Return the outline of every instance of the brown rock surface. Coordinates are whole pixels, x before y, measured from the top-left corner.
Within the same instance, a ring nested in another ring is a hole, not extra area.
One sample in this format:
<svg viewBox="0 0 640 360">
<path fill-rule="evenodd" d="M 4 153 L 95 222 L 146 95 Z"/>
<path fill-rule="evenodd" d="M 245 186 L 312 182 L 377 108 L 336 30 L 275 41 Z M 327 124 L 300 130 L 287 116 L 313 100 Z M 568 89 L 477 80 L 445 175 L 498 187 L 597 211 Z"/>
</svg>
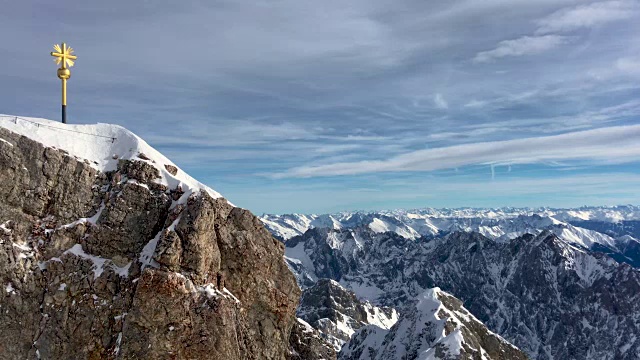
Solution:
<svg viewBox="0 0 640 360">
<path fill-rule="evenodd" d="M 283 260 L 283 245 L 274 239 L 250 212 L 232 206 L 223 198 L 213 199 L 204 191 L 192 194 L 184 204 L 179 204 L 173 193 L 183 191 L 155 183 L 159 172 L 148 162 L 121 159 L 116 172 L 102 173 L 59 150 L 44 147 L 38 143 L 0 128 L 0 136 L 12 144 L 0 143 L 0 233 L 0 359 L 283 359 L 291 357 L 289 340 L 301 291 Z"/>
</svg>

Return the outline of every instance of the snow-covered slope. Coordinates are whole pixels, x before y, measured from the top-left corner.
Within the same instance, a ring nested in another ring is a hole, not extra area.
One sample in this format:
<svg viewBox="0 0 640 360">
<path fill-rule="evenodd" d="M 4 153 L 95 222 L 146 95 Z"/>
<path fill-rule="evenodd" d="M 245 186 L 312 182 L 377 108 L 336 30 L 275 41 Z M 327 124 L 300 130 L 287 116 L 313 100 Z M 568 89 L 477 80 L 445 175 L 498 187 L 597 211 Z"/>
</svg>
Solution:
<svg viewBox="0 0 640 360">
<path fill-rule="evenodd" d="M 126 128 L 117 125 L 100 123 L 89 125 L 72 125 L 46 119 L 9 116 L 0 114 L 0 126 L 10 131 L 27 137 L 46 146 L 61 150 L 78 159 L 85 160 L 92 167 L 102 172 L 117 170 L 118 160 L 133 160 L 144 161 L 159 169 L 161 178 L 156 181 L 171 188 L 181 186 L 187 197 L 193 192 L 201 190 L 207 191 L 211 197 L 216 198 L 222 197 L 219 193 L 199 182 L 177 167 L 174 163 Z M 6 138 L 0 141 L 11 144 Z"/>
<path fill-rule="evenodd" d="M 392 308 L 375 306 L 365 300 L 358 299 L 355 294 L 345 289 L 336 281 L 328 279 L 322 279 L 303 292 L 300 305 L 297 312 L 298 316 L 310 324 L 321 333 L 324 339 L 331 344 L 338 352 L 346 340 L 347 342 L 352 334 L 362 327 L 371 324 L 383 329 L 389 329 L 398 320 L 398 313 Z"/>
<path fill-rule="evenodd" d="M 362 328 L 342 349 L 338 358 L 342 360 L 371 360 L 404 359 L 426 360 L 437 359 L 502 359 L 523 360 L 527 359 L 525 354 L 502 338 L 490 331 L 464 307 L 459 300 L 438 288 L 427 290 L 416 298 L 415 304 L 409 305 L 402 313 L 400 320 L 389 331 L 373 325 Z"/>
</svg>

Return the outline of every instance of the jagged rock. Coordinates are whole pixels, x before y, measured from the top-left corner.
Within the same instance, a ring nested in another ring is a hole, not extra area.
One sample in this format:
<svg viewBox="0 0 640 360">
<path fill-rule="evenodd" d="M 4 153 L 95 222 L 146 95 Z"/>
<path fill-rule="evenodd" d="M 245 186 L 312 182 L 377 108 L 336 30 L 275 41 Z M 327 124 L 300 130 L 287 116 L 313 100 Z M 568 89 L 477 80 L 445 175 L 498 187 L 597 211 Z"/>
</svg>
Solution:
<svg viewBox="0 0 640 360">
<path fill-rule="evenodd" d="M 123 159 L 118 161 L 118 172 L 125 174 L 128 178 L 132 179 L 137 180 L 143 183 L 149 183 L 153 180 L 159 178 L 160 176 L 158 169 L 152 165 L 147 162 L 135 160 L 127 160 Z"/>
<path fill-rule="evenodd" d="M 110 258 L 114 256 L 128 257 L 132 258 L 139 254 L 146 243 L 139 239 L 151 239 L 161 230 L 171 205 L 171 200 L 167 194 L 161 191 L 152 191 L 145 183 L 129 182 L 124 182 L 111 187 L 111 192 L 115 195 L 110 197 L 110 201 L 106 203 L 96 222 L 96 226 L 87 233 L 85 241 L 88 251 L 93 254 Z M 125 176 L 130 175 L 126 170 L 122 172 Z"/>
<path fill-rule="evenodd" d="M 165 168 L 170 174 L 175 175 L 177 174 L 178 170 L 178 168 L 172 165 L 166 164 L 164 166 Z"/>
<path fill-rule="evenodd" d="M 322 334 L 316 330 L 310 325 L 303 320 L 298 319 L 291 332 L 290 340 L 291 352 L 288 359 L 291 360 L 332 360 L 336 359 L 336 353 L 332 345 L 328 344 L 322 337 Z"/>
<path fill-rule="evenodd" d="M 0 210 L 0 219 L 8 218 L 3 213 L 13 212 L 15 216 L 32 216 L 43 218 L 47 215 L 51 215 L 63 223 L 77 219 L 89 213 L 95 206 L 94 200 L 95 190 L 92 186 L 97 175 L 97 171 L 83 163 L 63 153 L 34 142 L 29 139 L 0 128 L 0 136 L 10 141 L 15 145 L 11 146 L 3 142 L 0 149 L 0 166 L 2 170 L 0 174 L 0 198 L 3 202 L 5 209 Z M 74 193 L 73 197 L 66 196 L 70 193 Z"/>
<path fill-rule="evenodd" d="M 363 328 L 344 346 L 338 356 L 339 360 L 375 360 L 398 359 L 414 360 L 423 359 L 460 360 L 464 359 L 473 360 L 479 359 L 496 360 L 527 360 L 527 355 L 497 335 L 491 332 L 462 306 L 462 302 L 451 295 L 436 288 L 426 291 L 402 311 L 402 315 L 396 324 L 389 330 L 382 329 L 372 324 Z"/>
<path fill-rule="evenodd" d="M 313 287 L 304 290 L 297 313 L 298 317 L 304 320 L 314 328 L 318 330 L 325 340 L 333 345 L 338 352 L 344 342 L 348 341 L 354 332 L 364 326 L 373 324 L 387 330 L 396 322 L 398 314 L 393 308 L 385 307 L 379 308 L 366 301 L 359 300 L 354 293 L 345 289 L 338 283 L 329 279 L 319 279 Z"/>
<path fill-rule="evenodd" d="M 268 233 L 250 212 L 234 207 L 222 198 L 213 198 L 206 190 L 190 191 L 190 196 L 172 197 L 167 185 L 159 182 L 159 169 L 147 162 L 119 157 L 117 171 L 100 172 L 90 166 L 94 163 L 78 160 L 62 152 L 0 128 L 0 136 L 11 144 L 0 143 L 0 289 L 0 359 L 284 359 L 290 356 L 290 333 L 296 321 L 294 314 L 299 300 L 300 290 L 283 260 L 284 247 Z M 225 280 L 217 285 L 215 280 L 218 275 Z M 114 161 L 110 154 L 105 161 Z"/>
</svg>

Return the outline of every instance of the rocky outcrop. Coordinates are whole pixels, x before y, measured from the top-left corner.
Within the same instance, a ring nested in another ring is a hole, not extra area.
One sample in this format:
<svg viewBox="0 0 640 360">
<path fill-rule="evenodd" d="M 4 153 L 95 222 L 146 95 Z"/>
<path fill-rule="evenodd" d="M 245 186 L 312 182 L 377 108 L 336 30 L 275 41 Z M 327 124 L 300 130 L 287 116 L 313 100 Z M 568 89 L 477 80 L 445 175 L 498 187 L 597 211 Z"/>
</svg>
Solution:
<svg viewBox="0 0 640 360">
<path fill-rule="evenodd" d="M 300 290 L 283 260 L 283 245 L 272 237 L 250 212 L 230 205 L 224 198 L 213 198 L 204 191 L 186 192 L 178 186 L 171 188 L 159 181 L 158 164 L 143 160 L 120 160 L 116 171 L 100 172 L 88 162 L 0 128 L 0 194 L 0 340 L 0 359 L 284 359 L 290 357 L 290 333 L 296 322 L 294 313 L 298 303 Z"/>
<path fill-rule="evenodd" d="M 527 355 L 497 335 L 491 332 L 462 306 L 462 302 L 451 295 L 436 288 L 426 291 L 404 309 L 398 322 L 389 331 L 372 325 L 360 329 L 342 349 L 338 356 L 339 360 L 376 360 L 397 359 L 416 360 L 420 359 L 467 360 L 483 359 L 492 360 L 527 360 Z"/>
<path fill-rule="evenodd" d="M 301 319 L 298 319 L 292 330 L 290 338 L 291 354 L 290 360 L 332 360 L 336 359 L 336 353 L 333 347 L 323 339 L 323 334 L 316 330 L 312 326 Z"/>
<path fill-rule="evenodd" d="M 298 317 L 304 320 L 320 332 L 323 338 L 330 343 L 339 351 L 343 344 L 361 327 L 372 324 L 384 329 L 390 328 L 397 320 L 398 314 L 393 308 L 385 307 L 377 307 L 368 302 L 358 299 L 353 292 L 347 290 L 338 283 L 330 279 L 319 279 L 313 287 L 304 290 L 301 299 L 300 305 L 297 311 Z"/>
</svg>

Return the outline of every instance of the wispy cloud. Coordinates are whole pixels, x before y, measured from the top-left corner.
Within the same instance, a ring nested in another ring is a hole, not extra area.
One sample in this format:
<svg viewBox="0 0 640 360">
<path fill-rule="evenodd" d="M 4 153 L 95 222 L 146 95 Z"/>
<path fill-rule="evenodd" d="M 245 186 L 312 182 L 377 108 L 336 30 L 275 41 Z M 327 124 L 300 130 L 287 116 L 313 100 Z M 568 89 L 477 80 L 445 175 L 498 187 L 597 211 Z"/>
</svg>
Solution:
<svg viewBox="0 0 640 360">
<path fill-rule="evenodd" d="M 539 54 L 548 51 L 568 42 L 569 38 L 565 36 L 555 35 L 545 35 L 541 36 L 524 36 L 517 39 L 501 41 L 495 49 L 480 52 L 475 56 L 473 60 L 478 63 L 487 62 L 500 58 L 518 56 Z"/>
<path fill-rule="evenodd" d="M 447 102 L 442 95 L 442 94 L 439 93 L 434 96 L 434 102 L 437 108 L 442 109 L 447 109 L 449 106 Z"/>
<path fill-rule="evenodd" d="M 621 58 L 616 61 L 615 64 L 616 69 L 628 75 L 640 75 L 640 57 L 635 58 L 629 57 Z"/>
<path fill-rule="evenodd" d="M 171 157 L 179 165 L 235 201 L 251 208 L 295 208 L 300 197 L 310 207 L 333 203 L 337 208 L 370 200 L 360 192 L 351 192 L 345 204 L 338 189 L 355 180 L 358 187 L 375 188 L 381 176 L 405 180 L 406 173 L 394 173 L 427 162 L 439 169 L 458 162 L 461 175 L 474 169 L 463 164 L 483 164 L 505 160 L 507 152 L 518 155 L 517 149 L 495 150 L 490 144 L 611 126 L 638 124 L 639 56 L 640 17 L 637 0 L 488 0 L 484 1 L 356 0 L 215 1 L 183 0 L 178 8 L 170 0 L 142 1 L 112 0 L 107 3 L 61 0 L 34 7 L 34 1 L 9 1 L 0 14 L 1 49 L 6 54 L 0 76 L 0 108 L 3 112 L 49 118 L 59 117 L 59 81 L 45 54 L 52 44 L 64 39 L 76 48 L 80 57 L 69 87 L 71 123 L 113 122 L 128 128 Z M 338 164 L 350 164 L 357 173 L 387 169 L 385 173 L 330 179 L 304 178 L 289 171 L 326 166 L 334 173 Z M 393 193 L 387 187 L 378 205 L 386 208 L 414 195 Z M 285 173 L 296 178 L 275 180 L 262 174 Z M 302 184 L 324 184 L 328 190 L 321 194 Z M 494 166 L 495 184 L 505 177 L 501 166 Z M 167 47 L 179 48 L 180 57 L 167 57 Z M 481 181 L 489 178 L 489 166 L 481 165 Z M 589 169 L 594 160 L 574 161 Z M 545 143 L 543 148 L 563 147 L 561 143 Z M 615 170 L 633 169 L 633 165 L 617 165 Z M 479 148 L 457 148 L 461 144 L 476 144 Z M 513 173 L 522 175 L 523 169 L 514 165 Z M 434 174 L 413 173 L 421 178 Z"/>
<path fill-rule="evenodd" d="M 277 175 L 277 177 L 310 177 L 360 174 L 382 172 L 428 171 L 480 164 L 527 164 L 545 161 L 576 160 L 587 160 L 614 163 L 622 163 L 636 161 L 640 158 L 640 125 L 611 127 L 552 136 L 502 141 L 468 144 L 439 148 L 414 151 L 385 160 L 338 163 L 319 166 L 308 166 L 298 167 Z"/>
<path fill-rule="evenodd" d="M 535 33 L 542 34 L 573 31 L 582 28 L 592 27 L 608 23 L 633 17 L 639 9 L 639 3 L 634 0 L 630 1 L 613 1 L 597 2 L 585 5 L 562 9 L 548 16 L 537 21 L 539 28 Z"/>
<path fill-rule="evenodd" d="M 501 41 L 494 49 L 477 53 L 473 60 L 478 63 L 491 61 L 502 57 L 532 55 L 539 54 L 551 50 L 569 42 L 572 38 L 563 34 L 565 33 L 584 28 L 589 28 L 616 21 L 632 18 L 640 9 L 640 3 L 636 0 L 623 0 L 617 1 L 596 2 L 591 4 L 563 8 L 534 22 L 538 25 L 534 35 L 520 37 L 520 38 Z"/>
</svg>

